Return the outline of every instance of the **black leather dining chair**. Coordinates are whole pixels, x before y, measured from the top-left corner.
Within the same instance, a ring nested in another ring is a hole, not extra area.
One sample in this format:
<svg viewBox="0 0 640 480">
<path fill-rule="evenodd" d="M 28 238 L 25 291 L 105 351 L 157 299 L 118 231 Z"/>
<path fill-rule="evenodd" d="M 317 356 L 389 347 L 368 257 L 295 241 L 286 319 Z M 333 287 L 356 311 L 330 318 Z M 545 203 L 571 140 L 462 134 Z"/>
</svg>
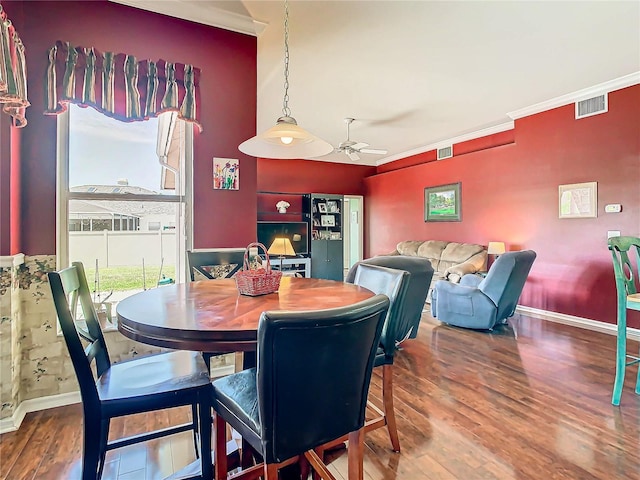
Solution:
<svg viewBox="0 0 640 480">
<path fill-rule="evenodd" d="M 179 351 L 148 356 L 112 364 L 87 283 L 82 263 L 74 262 L 72 266 L 57 272 L 47 273 L 58 318 L 79 384 L 82 401 L 84 418 L 82 472 L 82 480 L 93 480 L 101 478 L 107 451 L 164 436 L 192 430 L 196 441 L 196 453 L 201 458 L 201 471 L 203 478 L 212 478 L 211 445 L 211 386 L 207 368 L 200 354 L 195 352 Z M 191 422 L 108 442 L 110 420 L 116 417 L 171 408 L 191 405 L 192 417 Z M 198 452 L 198 431 L 200 435 L 201 452 Z"/>
<path fill-rule="evenodd" d="M 386 295 L 377 295 L 351 306 L 315 311 L 285 311 L 263 312 L 260 318 L 257 335 L 257 366 L 213 381 L 213 408 L 215 412 L 215 467 L 217 480 L 227 480 L 227 463 L 225 451 L 227 423 L 264 459 L 263 463 L 246 469 L 233 479 L 256 478 L 261 475 L 267 480 L 277 480 L 279 469 L 300 460 L 307 474 L 309 465 L 326 479 L 334 478 L 313 449 L 346 434 L 349 439 L 348 460 L 349 480 L 361 480 L 363 476 L 363 431 L 367 397 L 375 355 L 389 303 Z"/>
<path fill-rule="evenodd" d="M 400 446 L 393 402 L 393 363 L 398 344 L 396 340 L 398 325 L 402 318 L 405 306 L 405 299 L 409 284 L 410 275 L 407 271 L 360 263 L 352 280 L 354 284 L 364 287 L 377 294 L 385 294 L 390 300 L 390 306 L 385 321 L 379 345 L 376 351 L 374 367 L 382 366 L 382 384 L 383 402 L 382 409 L 369 400 L 368 407 L 377 414 L 365 422 L 365 432 L 386 426 L 388 431 L 393 451 L 400 452 Z M 317 449 L 322 457 L 323 452 L 346 440 L 342 438 L 329 443 Z"/>
<path fill-rule="evenodd" d="M 374 265 L 406 271 L 410 273 L 409 285 L 405 297 L 402 318 L 398 320 L 396 331 L 396 343 L 401 343 L 408 338 L 416 338 L 427 296 L 434 272 L 430 260 L 424 257 L 399 255 L 381 255 L 362 260 L 353 265 L 348 272 L 345 278 L 345 282 L 353 284 L 359 264 L 365 264 Z"/>
</svg>

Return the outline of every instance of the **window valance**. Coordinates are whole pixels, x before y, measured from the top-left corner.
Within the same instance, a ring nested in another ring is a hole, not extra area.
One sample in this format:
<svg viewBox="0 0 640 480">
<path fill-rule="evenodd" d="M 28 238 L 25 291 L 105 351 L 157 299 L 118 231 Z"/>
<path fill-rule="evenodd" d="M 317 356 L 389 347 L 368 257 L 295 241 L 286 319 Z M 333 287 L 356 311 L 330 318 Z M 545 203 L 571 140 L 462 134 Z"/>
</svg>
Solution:
<svg viewBox="0 0 640 480">
<path fill-rule="evenodd" d="M 30 104 L 27 99 L 27 85 L 24 46 L 11 22 L 7 16 L 0 4 L 0 104 L 3 111 L 12 117 L 14 126 L 23 128 L 27 123 L 25 116 L 25 110 Z"/>
<path fill-rule="evenodd" d="M 199 69 L 187 64 L 173 63 L 162 60 L 155 61 L 147 60 L 138 61 L 135 56 L 119 53 L 106 52 L 102 53 L 90 47 L 73 47 L 67 42 L 58 41 L 48 52 L 49 62 L 47 70 L 47 87 L 45 95 L 45 114 L 55 115 L 65 111 L 69 102 L 85 106 L 91 106 L 106 115 L 122 121 L 138 121 L 157 116 L 161 113 L 171 111 L 177 112 L 179 118 L 196 124 L 201 128 L 197 115 L 199 111 Z"/>
</svg>

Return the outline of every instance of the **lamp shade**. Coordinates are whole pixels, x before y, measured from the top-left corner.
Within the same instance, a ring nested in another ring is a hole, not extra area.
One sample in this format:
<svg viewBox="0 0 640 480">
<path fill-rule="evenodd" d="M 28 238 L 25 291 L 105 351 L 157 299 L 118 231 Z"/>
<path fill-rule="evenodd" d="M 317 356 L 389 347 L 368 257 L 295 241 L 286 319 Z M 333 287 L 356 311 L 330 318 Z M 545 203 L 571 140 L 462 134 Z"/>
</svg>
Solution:
<svg viewBox="0 0 640 480">
<path fill-rule="evenodd" d="M 487 252 L 488 254 L 499 255 L 505 253 L 506 249 L 505 248 L 505 243 L 503 242 L 489 242 Z"/>
<path fill-rule="evenodd" d="M 296 253 L 289 238 L 285 237 L 276 237 L 268 249 L 268 253 L 271 255 L 275 255 L 282 256 L 286 255 L 291 256 L 296 255 Z"/>
<path fill-rule="evenodd" d="M 278 119 L 277 124 L 264 132 L 241 143 L 238 148 L 241 152 L 255 157 L 281 159 L 304 159 L 322 156 L 330 153 L 334 150 L 331 144 L 315 136 L 297 125 L 296 121 L 291 117 L 285 116 Z"/>
</svg>

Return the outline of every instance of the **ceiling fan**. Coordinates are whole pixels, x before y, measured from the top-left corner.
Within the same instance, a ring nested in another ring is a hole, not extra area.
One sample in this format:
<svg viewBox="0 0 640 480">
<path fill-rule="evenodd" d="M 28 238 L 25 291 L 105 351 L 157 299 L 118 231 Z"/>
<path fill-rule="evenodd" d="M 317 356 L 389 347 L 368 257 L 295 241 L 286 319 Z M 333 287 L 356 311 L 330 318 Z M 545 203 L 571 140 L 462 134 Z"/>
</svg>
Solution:
<svg viewBox="0 0 640 480">
<path fill-rule="evenodd" d="M 345 118 L 344 121 L 347 125 L 347 139 L 339 144 L 339 145 L 335 150 L 336 153 L 345 153 L 351 160 L 356 161 L 360 159 L 358 153 L 383 155 L 387 153 L 387 150 L 369 148 L 369 143 L 355 142 L 350 140 L 350 131 L 349 129 L 350 125 L 354 120 L 354 118 Z"/>
</svg>

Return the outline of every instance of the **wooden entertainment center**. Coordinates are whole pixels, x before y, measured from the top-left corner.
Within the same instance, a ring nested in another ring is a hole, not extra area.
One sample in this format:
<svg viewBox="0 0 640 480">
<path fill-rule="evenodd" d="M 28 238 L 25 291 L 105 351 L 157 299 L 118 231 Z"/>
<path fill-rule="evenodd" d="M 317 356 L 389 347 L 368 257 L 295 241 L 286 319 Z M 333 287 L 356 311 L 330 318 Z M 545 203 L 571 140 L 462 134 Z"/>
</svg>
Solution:
<svg viewBox="0 0 640 480">
<path fill-rule="evenodd" d="M 288 237 L 297 256 L 288 256 L 282 259 L 282 271 L 303 274 L 308 277 L 343 281 L 343 195 L 307 193 L 257 192 L 257 238 L 268 250 L 275 237 Z M 280 258 L 270 255 L 272 268 L 280 268 Z M 277 205 L 283 202 L 290 204 L 283 213 Z M 303 242 L 302 235 L 306 236 Z"/>
</svg>

